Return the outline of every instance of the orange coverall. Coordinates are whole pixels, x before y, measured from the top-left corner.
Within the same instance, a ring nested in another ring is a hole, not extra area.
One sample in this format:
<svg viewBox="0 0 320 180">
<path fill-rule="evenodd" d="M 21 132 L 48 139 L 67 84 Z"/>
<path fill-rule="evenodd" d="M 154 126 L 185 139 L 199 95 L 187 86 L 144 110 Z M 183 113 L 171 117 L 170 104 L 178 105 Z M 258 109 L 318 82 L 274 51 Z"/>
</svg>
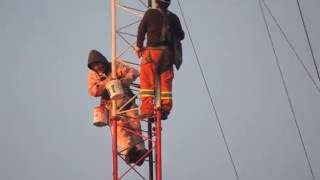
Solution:
<svg viewBox="0 0 320 180">
<path fill-rule="evenodd" d="M 154 109 L 154 102 L 153 102 L 155 94 L 156 85 L 156 81 L 157 75 L 159 78 L 161 97 L 161 107 L 162 111 L 169 112 L 172 108 L 172 83 L 174 76 L 172 62 L 172 54 L 167 47 L 163 46 L 164 47 L 147 47 L 143 52 L 142 57 L 142 61 L 140 67 L 140 83 L 141 88 L 140 91 L 141 99 L 142 103 L 140 109 L 142 114 L 148 114 L 153 113 Z"/>
</svg>

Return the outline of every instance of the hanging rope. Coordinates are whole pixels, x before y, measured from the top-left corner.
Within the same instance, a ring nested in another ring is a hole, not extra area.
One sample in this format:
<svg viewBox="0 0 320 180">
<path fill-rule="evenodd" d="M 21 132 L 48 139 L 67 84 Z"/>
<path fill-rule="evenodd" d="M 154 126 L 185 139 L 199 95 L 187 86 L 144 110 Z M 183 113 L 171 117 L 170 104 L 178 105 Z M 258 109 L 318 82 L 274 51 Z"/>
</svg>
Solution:
<svg viewBox="0 0 320 180">
<path fill-rule="evenodd" d="M 289 94 L 287 86 L 285 81 L 284 78 L 283 72 L 281 68 L 278 56 L 276 52 L 274 44 L 269 27 L 268 23 L 267 22 L 265 14 L 262 6 L 261 1 L 263 2 L 263 0 L 259 0 L 260 9 L 263 16 L 264 21 L 268 34 L 269 40 L 270 40 L 273 51 L 278 69 L 279 70 L 283 86 L 287 97 L 291 112 L 292 113 L 295 124 L 298 131 L 299 137 L 304 150 L 305 156 L 307 160 L 310 172 L 312 176 L 313 180 L 315 180 L 315 177 L 313 171 L 305 145 L 303 139 L 301 131 L 299 126 L 297 120 L 293 105 L 291 98 Z"/>
<path fill-rule="evenodd" d="M 305 65 L 302 60 L 293 46 L 293 44 L 291 43 L 283 29 L 278 22 L 276 18 L 275 18 L 267 4 L 266 4 L 264 0 L 262 2 L 267 10 L 267 11 L 272 18 L 274 22 L 275 22 L 277 26 L 280 30 L 280 31 L 284 37 L 289 46 L 292 50 L 296 56 L 302 66 L 310 79 L 319 93 L 320 93 L 320 89 L 319 87 Z"/>
<path fill-rule="evenodd" d="M 307 39 L 309 47 L 312 57 L 313 61 L 316 71 L 319 81 L 320 83 L 320 76 L 317 63 L 315 59 L 314 53 L 313 50 L 309 36 L 307 31 L 307 27 L 306 27 L 304 19 L 301 8 L 299 0 L 297 0 L 297 4 L 299 9 L 300 16 L 304 27 L 304 29 Z"/>
<path fill-rule="evenodd" d="M 233 159 L 231 153 L 229 146 L 226 139 L 225 134 L 223 130 L 217 110 L 213 100 L 213 96 L 211 94 L 206 78 L 197 53 L 195 46 L 193 42 L 189 28 L 184 15 L 180 2 L 180 0 L 177 0 L 183 20 L 188 34 L 188 36 L 192 46 L 194 54 L 195 54 L 196 60 L 201 73 L 202 78 L 204 82 L 206 90 L 210 100 L 212 109 L 214 113 L 218 123 L 223 139 L 229 156 L 231 162 L 234 170 L 235 175 L 237 180 L 239 180 L 239 178 L 237 170 Z"/>
</svg>

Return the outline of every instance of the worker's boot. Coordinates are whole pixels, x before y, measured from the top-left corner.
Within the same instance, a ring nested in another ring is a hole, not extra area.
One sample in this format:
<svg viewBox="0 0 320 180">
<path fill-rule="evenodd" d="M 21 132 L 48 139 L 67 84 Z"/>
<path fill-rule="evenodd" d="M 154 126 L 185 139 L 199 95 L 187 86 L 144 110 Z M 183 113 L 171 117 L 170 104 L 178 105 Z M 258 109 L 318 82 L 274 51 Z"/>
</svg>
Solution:
<svg viewBox="0 0 320 180">
<path fill-rule="evenodd" d="M 128 164 L 135 163 L 137 161 L 137 157 L 138 153 L 137 147 L 133 147 L 129 149 L 125 157 L 125 162 Z"/>
<path fill-rule="evenodd" d="M 170 113 L 171 112 L 162 110 L 161 113 L 161 119 L 163 120 L 167 120 L 168 118 L 168 116 Z"/>
<path fill-rule="evenodd" d="M 148 155 L 146 153 L 149 151 L 146 149 L 141 149 L 143 150 L 138 150 L 137 153 L 137 161 L 135 163 L 136 165 L 141 166 L 144 162 L 146 157 L 148 157 Z"/>
</svg>

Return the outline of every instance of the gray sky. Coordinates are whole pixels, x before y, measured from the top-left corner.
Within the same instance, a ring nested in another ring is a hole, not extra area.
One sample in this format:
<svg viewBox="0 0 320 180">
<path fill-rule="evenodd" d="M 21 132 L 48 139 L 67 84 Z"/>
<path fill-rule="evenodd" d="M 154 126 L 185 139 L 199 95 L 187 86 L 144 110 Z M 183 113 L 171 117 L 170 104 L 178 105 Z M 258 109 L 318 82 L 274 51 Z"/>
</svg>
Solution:
<svg viewBox="0 0 320 180">
<path fill-rule="evenodd" d="M 1 56 L 0 77 L 1 82 L 0 97 L 0 113 L 1 117 L 0 134 L 0 179 L 7 180 L 25 179 L 30 180 L 65 180 L 74 179 L 81 180 L 94 179 L 99 180 L 112 179 L 111 143 L 110 134 L 107 129 L 98 129 L 91 125 L 92 111 L 98 101 L 87 94 L 86 83 L 87 69 L 86 65 L 88 52 L 92 49 L 99 49 L 107 58 L 111 56 L 110 2 L 106 0 L 28 0 L 0 0 L 0 52 Z M 312 179 L 299 137 L 283 86 L 257 0 L 213 0 L 191 1 L 184 0 L 181 2 L 202 65 L 238 172 L 240 180 L 307 180 Z M 175 74 L 174 91 L 174 109 L 169 119 L 163 123 L 163 179 L 173 180 L 214 179 L 234 180 L 235 176 L 215 117 L 212 111 L 191 46 L 190 42 L 187 38 L 184 42 L 184 63 L 181 70 Z M 267 13 L 267 17 L 297 118 L 316 179 L 320 179 L 320 121 L 320 95 L 317 91 L 271 18 Z M 296 2 L 292 0 L 265 0 L 319 86 Z M 320 13 L 320 0 L 300 0 L 317 62 L 320 64 L 320 27 L 318 20 Z M 176 1 L 172 1 L 171 9 L 181 17 Z M 139 179 L 134 173 L 126 179 Z M 120 163 L 121 170 L 126 167 Z M 143 173 L 146 168 L 140 168 Z M 124 16 L 118 16 L 125 20 Z"/>
</svg>

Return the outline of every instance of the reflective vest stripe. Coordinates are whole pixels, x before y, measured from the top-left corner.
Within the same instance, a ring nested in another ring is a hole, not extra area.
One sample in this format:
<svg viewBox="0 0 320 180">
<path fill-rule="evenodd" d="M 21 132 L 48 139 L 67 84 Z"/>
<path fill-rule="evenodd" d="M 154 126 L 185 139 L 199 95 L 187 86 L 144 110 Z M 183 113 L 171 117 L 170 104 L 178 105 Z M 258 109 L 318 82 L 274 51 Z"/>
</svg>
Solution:
<svg viewBox="0 0 320 180">
<path fill-rule="evenodd" d="M 152 89 L 140 89 L 140 92 L 154 92 L 156 90 Z"/>
<path fill-rule="evenodd" d="M 139 96 L 143 98 L 144 97 L 154 97 L 154 95 L 143 95 Z"/>
<path fill-rule="evenodd" d="M 161 97 L 161 100 L 166 100 L 164 99 L 172 100 L 172 97 Z"/>
<path fill-rule="evenodd" d="M 161 92 L 161 99 L 172 99 L 172 92 Z"/>
<path fill-rule="evenodd" d="M 143 97 L 154 97 L 155 95 L 154 89 L 140 89 L 140 96 Z"/>
</svg>

